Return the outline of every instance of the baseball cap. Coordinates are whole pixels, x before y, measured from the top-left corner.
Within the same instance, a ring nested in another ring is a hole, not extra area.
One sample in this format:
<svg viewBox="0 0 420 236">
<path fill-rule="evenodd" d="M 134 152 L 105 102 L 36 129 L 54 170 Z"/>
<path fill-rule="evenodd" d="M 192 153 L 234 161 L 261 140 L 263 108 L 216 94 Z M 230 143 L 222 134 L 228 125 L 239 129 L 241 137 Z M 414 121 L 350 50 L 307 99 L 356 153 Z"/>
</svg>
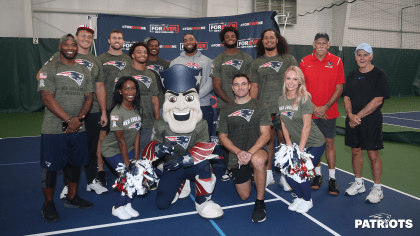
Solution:
<svg viewBox="0 0 420 236">
<path fill-rule="evenodd" d="M 73 35 L 69 33 L 70 34 L 67 34 L 63 35 L 60 39 L 60 45 L 65 41 L 67 40 L 71 40 L 75 42 L 77 46 L 78 44 L 78 43 L 74 36 Z M 68 37 L 73 37 L 71 38 Z"/>
<path fill-rule="evenodd" d="M 154 40 L 158 41 L 159 43 L 159 40 L 153 37 L 148 37 L 144 39 L 144 43 L 147 45 L 149 41 Z"/>
<path fill-rule="evenodd" d="M 86 25 L 80 25 L 77 29 L 77 31 L 82 30 L 86 30 L 92 33 L 93 35 L 94 33 L 94 31 L 89 25 L 85 24 Z"/>
<path fill-rule="evenodd" d="M 328 40 L 326 41 L 329 41 L 329 37 L 327 33 L 317 33 L 314 40 L 315 41 L 320 38 L 324 38 Z"/>
<path fill-rule="evenodd" d="M 354 53 L 356 54 L 358 50 L 362 49 L 363 50 L 369 53 L 373 53 L 373 51 L 370 45 L 366 43 L 363 43 L 359 45 L 356 49 Z"/>
</svg>

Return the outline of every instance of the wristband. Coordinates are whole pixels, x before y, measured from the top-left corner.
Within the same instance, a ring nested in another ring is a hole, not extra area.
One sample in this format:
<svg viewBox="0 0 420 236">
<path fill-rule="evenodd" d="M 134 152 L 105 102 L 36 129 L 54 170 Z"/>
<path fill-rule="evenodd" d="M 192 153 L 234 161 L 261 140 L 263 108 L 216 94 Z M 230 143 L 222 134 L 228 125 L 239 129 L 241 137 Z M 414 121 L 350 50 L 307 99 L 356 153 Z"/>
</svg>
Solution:
<svg viewBox="0 0 420 236">
<path fill-rule="evenodd" d="M 67 124 L 71 121 L 72 117 L 70 116 L 68 120 L 66 122 Z"/>
<path fill-rule="evenodd" d="M 325 105 L 329 107 L 327 108 L 331 108 L 331 106 L 326 103 Z"/>
</svg>

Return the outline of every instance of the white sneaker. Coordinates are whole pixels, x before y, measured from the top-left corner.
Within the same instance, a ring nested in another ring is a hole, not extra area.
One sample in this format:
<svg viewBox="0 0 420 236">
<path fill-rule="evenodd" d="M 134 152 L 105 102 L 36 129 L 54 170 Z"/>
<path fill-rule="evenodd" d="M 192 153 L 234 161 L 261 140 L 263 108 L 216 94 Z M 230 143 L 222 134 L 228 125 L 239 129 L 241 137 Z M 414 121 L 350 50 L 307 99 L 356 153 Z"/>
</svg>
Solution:
<svg viewBox="0 0 420 236">
<path fill-rule="evenodd" d="M 127 220 L 131 218 L 131 217 L 128 212 L 127 212 L 123 206 L 119 207 L 115 209 L 114 205 L 112 208 L 112 215 L 113 215 L 117 217 L 122 220 Z"/>
<path fill-rule="evenodd" d="M 126 212 L 132 217 L 137 217 L 139 216 L 139 212 L 132 208 L 131 203 L 129 203 L 124 206 L 123 207 Z"/>
<path fill-rule="evenodd" d="M 361 183 L 363 184 L 358 184 L 355 180 L 355 182 L 348 183 L 352 185 L 347 189 L 346 189 L 345 193 L 351 196 L 353 196 L 359 193 L 362 193 L 366 191 L 364 184 L 364 182 Z"/>
<path fill-rule="evenodd" d="M 367 197 L 366 197 L 365 201 L 368 201 L 372 203 L 379 203 L 384 196 L 383 197 L 383 192 L 382 188 L 380 189 L 373 187 L 372 186 L 371 191 Z"/>
<path fill-rule="evenodd" d="M 279 180 L 279 185 L 283 187 L 284 191 L 292 191 L 292 189 L 289 184 L 288 184 L 286 179 L 284 175 L 282 174 L 281 173 L 280 182 Z"/>
<path fill-rule="evenodd" d="M 199 205 L 200 204 L 195 203 L 196 209 L 200 216 L 205 219 L 218 219 L 223 217 L 224 215 L 223 209 L 219 205 L 215 203 L 211 200 L 208 200 L 203 203 Z"/>
<path fill-rule="evenodd" d="M 93 183 L 88 184 L 86 188 L 87 191 L 95 191 L 97 195 L 98 194 L 107 193 L 108 191 L 108 189 L 104 187 L 100 184 L 100 182 L 95 179 L 91 182 Z"/>
<path fill-rule="evenodd" d="M 296 211 L 302 202 L 303 202 L 305 201 L 301 198 L 295 198 L 292 204 L 289 205 L 288 209 L 292 211 Z"/>
<path fill-rule="evenodd" d="M 68 187 L 69 186 L 65 185 L 60 195 L 60 199 L 66 199 L 66 197 L 68 193 Z"/>
<path fill-rule="evenodd" d="M 305 213 L 310 209 L 313 207 L 313 203 L 311 198 L 309 201 L 305 201 L 303 198 L 297 209 L 296 208 L 296 212 L 301 213 Z"/>
<path fill-rule="evenodd" d="M 186 179 L 185 182 L 183 189 L 182 188 L 181 192 L 179 196 L 179 199 L 183 199 L 189 196 L 189 195 L 191 191 L 190 184 L 190 180 L 188 179 Z"/>
<path fill-rule="evenodd" d="M 269 187 L 267 186 L 275 184 L 275 182 L 272 172 L 270 175 L 267 171 L 266 183 L 266 187 Z"/>
</svg>

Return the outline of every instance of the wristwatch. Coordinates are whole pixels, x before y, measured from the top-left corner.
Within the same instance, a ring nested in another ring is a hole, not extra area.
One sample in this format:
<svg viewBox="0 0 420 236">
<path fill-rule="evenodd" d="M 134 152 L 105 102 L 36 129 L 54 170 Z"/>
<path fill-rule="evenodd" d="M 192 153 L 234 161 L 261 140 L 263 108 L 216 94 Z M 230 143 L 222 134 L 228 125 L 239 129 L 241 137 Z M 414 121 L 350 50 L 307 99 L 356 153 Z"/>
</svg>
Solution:
<svg viewBox="0 0 420 236">
<path fill-rule="evenodd" d="M 72 117 L 70 116 L 68 120 L 66 122 L 67 124 L 71 121 Z"/>
</svg>

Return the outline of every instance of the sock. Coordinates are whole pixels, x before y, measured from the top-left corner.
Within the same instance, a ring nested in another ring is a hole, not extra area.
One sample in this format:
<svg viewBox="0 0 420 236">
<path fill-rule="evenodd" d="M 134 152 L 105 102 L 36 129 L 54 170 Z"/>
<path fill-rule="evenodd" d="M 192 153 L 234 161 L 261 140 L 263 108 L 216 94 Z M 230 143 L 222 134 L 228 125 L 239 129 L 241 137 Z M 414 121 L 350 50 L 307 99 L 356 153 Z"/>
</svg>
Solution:
<svg viewBox="0 0 420 236">
<path fill-rule="evenodd" d="M 199 179 L 205 182 L 210 182 L 212 178 L 210 177 L 211 178 L 203 179 Z"/>
<path fill-rule="evenodd" d="M 329 178 L 335 179 L 335 169 L 329 169 Z"/>
<path fill-rule="evenodd" d="M 321 175 L 321 167 L 319 166 L 320 167 L 315 167 L 315 171 L 316 175 Z"/>
<path fill-rule="evenodd" d="M 260 203 L 264 203 L 264 199 L 262 200 L 256 199 L 256 202 Z"/>
<path fill-rule="evenodd" d="M 270 175 L 272 175 L 272 170 L 267 170 L 266 173 L 267 171 L 267 176 Z"/>
<path fill-rule="evenodd" d="M 363 182 L 362 178 L 355 178 L 355 180 L 357 183 L 357 184 L 361 185 Z"/>
<path fill-rule="evenodd" d="M 381 184 L 374 184 L 374 188 L 379 189 L 377 190 L 381 190 Z"/>
</svg>

